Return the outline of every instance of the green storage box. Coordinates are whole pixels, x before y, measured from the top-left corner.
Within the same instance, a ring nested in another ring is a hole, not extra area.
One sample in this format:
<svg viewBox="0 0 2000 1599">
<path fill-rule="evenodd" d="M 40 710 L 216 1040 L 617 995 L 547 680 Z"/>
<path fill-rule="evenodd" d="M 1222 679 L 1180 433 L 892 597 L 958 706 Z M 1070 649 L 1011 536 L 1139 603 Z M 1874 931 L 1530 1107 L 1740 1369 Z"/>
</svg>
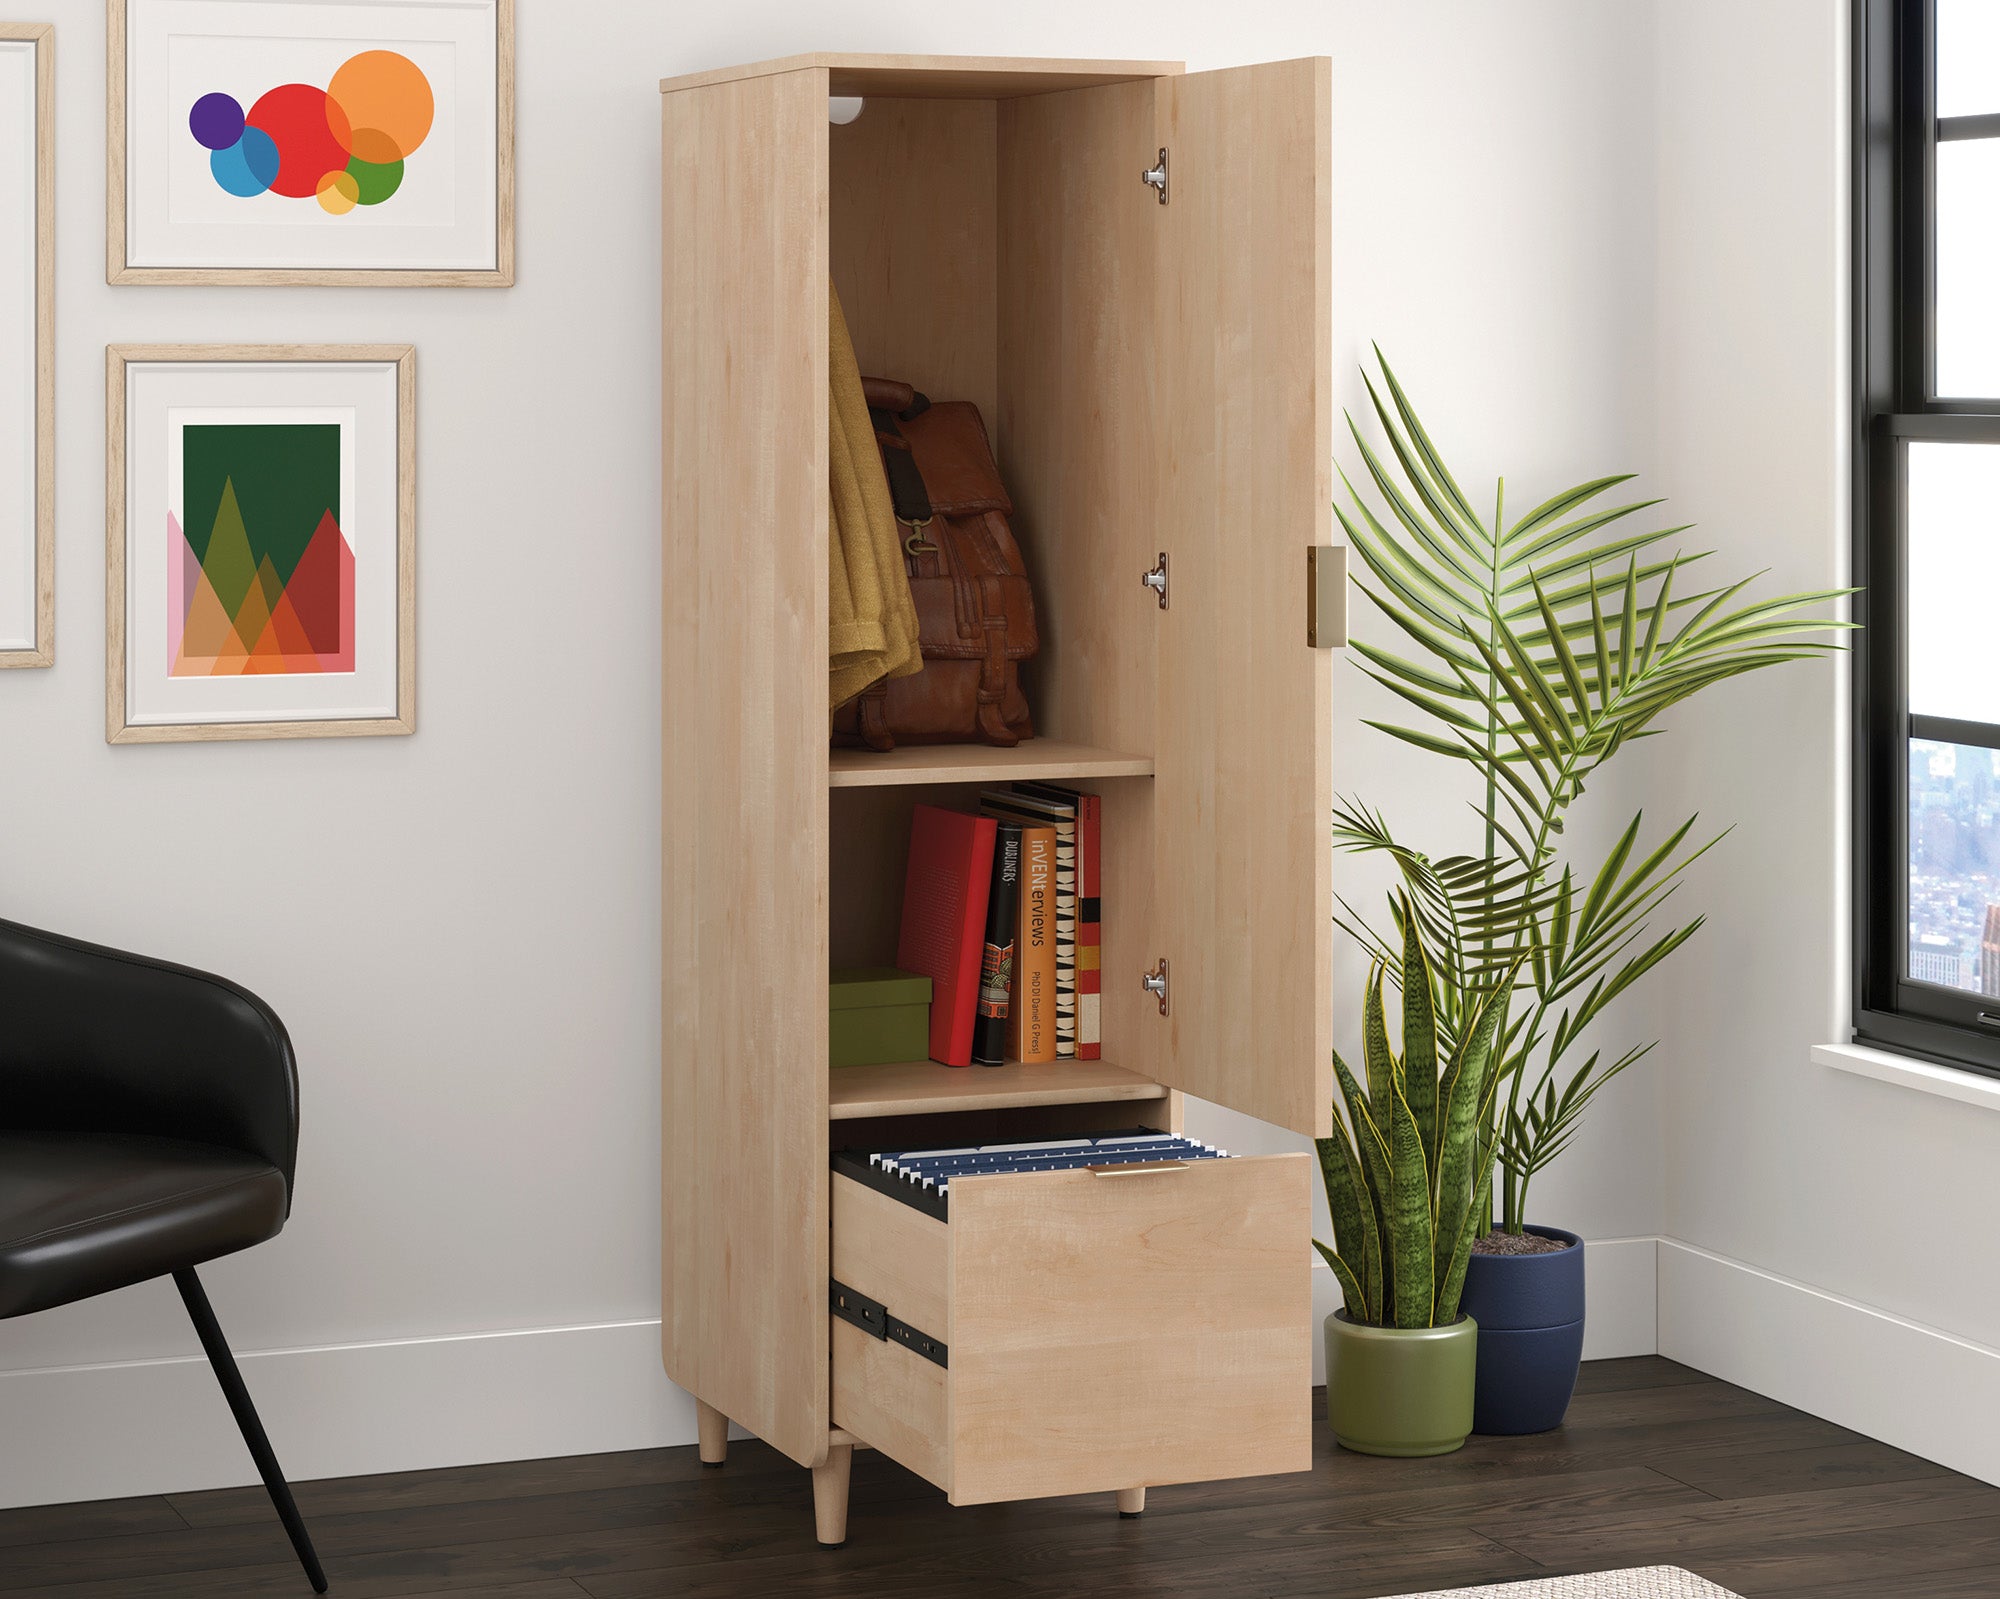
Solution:
<svg viewBox="0 0 2000 1599">
<path fill-rule="evenodd" d="M 830 979 L 830 1058 L 832 1067 L 923 1061 L 929 1056 L 929 1016 L 933 985 L 931 979 L 890 968 L 835 970 Z"/>
</svg>

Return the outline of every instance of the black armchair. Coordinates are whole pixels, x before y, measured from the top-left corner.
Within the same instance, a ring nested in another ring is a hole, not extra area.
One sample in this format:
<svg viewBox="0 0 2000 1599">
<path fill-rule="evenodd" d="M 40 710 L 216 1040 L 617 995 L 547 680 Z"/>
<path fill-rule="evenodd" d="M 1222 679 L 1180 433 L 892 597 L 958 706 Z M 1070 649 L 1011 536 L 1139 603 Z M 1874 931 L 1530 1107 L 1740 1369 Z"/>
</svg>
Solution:
<svg viewBox="0 0 2000 1599">
<path fill-rule="evenodd" d="M 315 1591 L 326 1592 L 326 1577 L 196 1273 L 196 1265 L 275 1237 L 288 1218 L 297 1140 L 297 1080 L 291 1043 L 279 1018 L 254 995 L 218 977 L 0 921 L 0 1319 L 21 1316 L 171 1273 L 275 1507 Z"/>
</svg>

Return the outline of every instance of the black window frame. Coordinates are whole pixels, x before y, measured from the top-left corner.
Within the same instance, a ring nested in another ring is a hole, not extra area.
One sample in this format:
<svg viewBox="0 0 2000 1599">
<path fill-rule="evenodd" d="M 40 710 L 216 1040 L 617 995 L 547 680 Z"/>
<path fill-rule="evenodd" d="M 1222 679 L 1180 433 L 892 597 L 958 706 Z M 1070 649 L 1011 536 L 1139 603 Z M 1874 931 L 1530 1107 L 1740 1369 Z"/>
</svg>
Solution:
<svg viewBox="0 0 2000 1599">
<path fill-rule="evenodd" d="M 1919 739 L 2000 749 L 2000 726 L 1908 715 L 1905 641 L 1907 445 L 1913 441 L 2000 443 L 2000 399 L 1939 399 L 1935 393 L 1934 156 L 1940 139 L 2000 136 L 2000 116 L 1935 118 L 1936 0 L 1853 0 L 1853 364 L 1854 382 L 1852 583 L 1856 585 L 1852 724 L 1853 974 L 1855 1040 L 2000 1077 L 2000 999 L 1912 980 L 1904 974 L 1908 955 L 1909 741 Z"/>
</svg>

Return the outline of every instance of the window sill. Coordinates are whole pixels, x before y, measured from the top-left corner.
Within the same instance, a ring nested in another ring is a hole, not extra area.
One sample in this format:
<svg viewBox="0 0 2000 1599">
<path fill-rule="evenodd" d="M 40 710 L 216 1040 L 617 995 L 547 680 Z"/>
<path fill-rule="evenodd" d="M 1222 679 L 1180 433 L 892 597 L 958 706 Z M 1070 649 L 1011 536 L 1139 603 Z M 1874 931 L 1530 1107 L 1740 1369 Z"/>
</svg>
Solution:
<svg viewBox="0 0 2000 1599">
<path fill-rule="evenodd" d="M 2000 1111 L 2000 1080 L 1871 1047 L 1852 1043 L 1815 1045 L 1810 1052 L 1815 1063 L 1852 1074 L 1968 1104 Z"/>
</svg>

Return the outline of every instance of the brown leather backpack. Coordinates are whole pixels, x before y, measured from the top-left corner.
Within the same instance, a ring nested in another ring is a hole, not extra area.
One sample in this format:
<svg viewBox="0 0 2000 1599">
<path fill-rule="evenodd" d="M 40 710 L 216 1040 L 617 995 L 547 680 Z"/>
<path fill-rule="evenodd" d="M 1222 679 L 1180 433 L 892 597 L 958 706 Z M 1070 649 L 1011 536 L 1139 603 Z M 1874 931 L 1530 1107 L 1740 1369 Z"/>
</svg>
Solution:
<svg viewBox="0 0 2000 1599">
<path fill-rule="evenodd" d="M 1008 522 L 1013 506 L 1001 481 L 977 407 L 968 401 L 932 403 L 907 385 L 864 377 L 863 385 L 877 432 L 905 551 L 905 564 L 918 619 L 923 671 L 878 682 L 833 712 L 833 742 L 885 751 L 903 743 L 983 742 L 1008 747 L 1033 736 L 1032 719 L 1019 679 L 1018 663 L 1039 650 L 1034 603 L 1024 563 Z"/>
</svg>

